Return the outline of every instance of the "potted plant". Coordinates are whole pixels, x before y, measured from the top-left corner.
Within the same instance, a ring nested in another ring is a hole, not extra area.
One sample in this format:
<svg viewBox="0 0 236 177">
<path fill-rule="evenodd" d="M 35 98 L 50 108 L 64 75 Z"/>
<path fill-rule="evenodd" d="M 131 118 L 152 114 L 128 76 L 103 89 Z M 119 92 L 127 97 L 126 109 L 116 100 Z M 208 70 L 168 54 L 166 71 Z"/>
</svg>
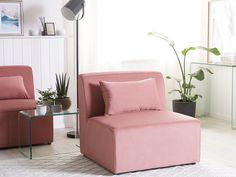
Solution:
<svg viewBox="0 0 236 177">
<path fill-rule="evenodd" d="M 49 88 L 46 90 L 41 90 L 37 89 L 38 93 L 42 96 L 40 98 L 39 96 L 39 100 L 38 104 L 40 104 L 48 106 L 53 105 L 55 100 L 56 92 L 51 89 L 53 88 Z"/>
<path fill-rule="evenodd" d="M 217 56 L 221 54 L 217 48 L 211 48 L 201 47 L 203 46 L 185 48 L 182 52 L 183 59 L 181 60 L 175 48 L 175 43 L 167 37 L 160 34 L 161 33 L 153 32 L 149 32 L 148 35 L 149 35 L 160 38 L 167 42 L 173 50 L 176 56 L 181 73 L 182 78 L 180 79 L 168 76 L 165 78 L 169 79 L 173 79 L 177 82 L 179 87 L 178 89 L 174 89 L 168 93 L 178 92 L 180 96 L 180 99 L 175 100 L 174 99 L 172 103 L 173 105 L 173 112 L 177 112 L 194 117 L 195 117 L 196 103 L 197 98 L 202 98 L 202 95 L 198 94 L 193 94 L 192 90 L 196 87 L 192 84 L 192 80 L 195 79 L 199 81 L 203 81 L 205 77 L 204 75 L 204 71 L 206 71 L 210 73 L 210 74 L 214 74 L 207 68 L 200 67 L 196 72 L 187 74 L 186 71 L 186 57 L 188 53 L 188 52 L 193 51 L 197 49 L 200 49 L 211 53 Z"/>
<path fill-rule="evenodd" d="M 71 105 L 71 101 L 69 97 L 67 97 L 68 90 L 70 81 L 70 77 L 69 76 L 68 78 L 66 73 L 62 74 L 64 73 L 60 74 L 56 74 L 56 100 L 55 100 L 58 105 L 59 102 L 62 106 L 63 111 L 64 110 L 68 110 L 69 109 Z"/>
</svg>

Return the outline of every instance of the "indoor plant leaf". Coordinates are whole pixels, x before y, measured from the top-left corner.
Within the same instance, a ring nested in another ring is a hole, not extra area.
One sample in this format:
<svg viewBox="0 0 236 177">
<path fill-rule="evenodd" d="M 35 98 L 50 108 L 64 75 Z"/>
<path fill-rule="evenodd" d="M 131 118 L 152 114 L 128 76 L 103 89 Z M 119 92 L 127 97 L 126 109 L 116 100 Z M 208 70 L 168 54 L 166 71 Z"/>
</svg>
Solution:
<svg viewBox="0 0 236 177">
<path fill-rule="evenodd" d="M 182 55 L 185 56 L 187 56 L 185 55 L 189 52 L 188 51 L 192 50 L 196 50 L 196 48 L 194 47 L 188 47 L 190 48 L 186 48 L 182 51 Z"/>
<path fill-rule="evenodd" d="M 166 76 L 166 79 L 172 79 L 178 82 L 179 83 L 183 80 L 176 78 L 168 76 Z"/>
<path fill-rule="evenodd" d="M 202 69 L 207 71 L 208 73 L 213 74 L 214 74 L 210 69 L 203 67 L 199 67 Z"/>
<path fill-rule="evenodd" d="M 192 74 L 192 78 L 193 77 L 196 79 L 200 81 L 204 80 L 205 76 L 204 75 L 204 71 L 201 69 L 198 70 L 198 71 Z"/>
<path fill-rule="evenodd" d="M 179 92 L 181 94 L 182 93 L 181 90 L 175 89 L 172 90 L 168 92 L 170 94 L 174 92 Z"/>
<path fill-rule="evenodd" d="M 219 50 L 216 48 L 208 48 L 200 46 L 198 47 L 196 48 L 198 48 L 209 52 L 215 54 L 213 55 L 219 56 L 220 54 Z"/>
<path fill-rule="evenodd" d="M 158 37 L 166 41 L 170 46 L 173 50 L 176 56 L 176 58 L 178 62 L 182 78 L 180 79 L 168 76 L 167 75 L 166 79 L 172 79 L 178 82 L 179 87 L 180 88 L 176 90 L 172 90 L 170 93 L 174 91 L 177 92 L 181 93 L 180 96 L 182 101 L 188 102 L 192 102 L 202 96 L 197 94 L 193 95 L 192 94 L 192 89 L 196 87 L 193 85 L 192 84 L 192 79 L 194 78 L 199 81 L 203 81 L 205 77 L 204 72 L 205 71 L 206 71 L 211 74 L 213 74 L 213 73 L 210 69 L 206 68 L 201 68 L 195 72 L 193 73 L 187 74 L 186 71 L 186 58 L 187 54 L 189 51 L 193 51 L 197 49 L 203 50 L 211 53 L 217 56 L 221 54 L 217 48 L 209 48 L 200 46 L 194 47 L 184 48 L 186 49 L 182 50 L 183 60 L 180 60 L 180 58 L 177 51 L 176 50 L 174 45 L 174 41 L 169 40 L 169 38 L 168 37 L 156 32 L 151 32 L 147 34 L 156 37 Z M 187 75 L 191 77 L 186 77 Z"/>
<path fill-rule="evenodd" d="M 183 82 L 182 87 L 185 88 L 192 89 L 193 88 L 197 88 L 195 86 L 191 84 L 185 84 L 187 83 L 184 84 Z"/>
</svg>

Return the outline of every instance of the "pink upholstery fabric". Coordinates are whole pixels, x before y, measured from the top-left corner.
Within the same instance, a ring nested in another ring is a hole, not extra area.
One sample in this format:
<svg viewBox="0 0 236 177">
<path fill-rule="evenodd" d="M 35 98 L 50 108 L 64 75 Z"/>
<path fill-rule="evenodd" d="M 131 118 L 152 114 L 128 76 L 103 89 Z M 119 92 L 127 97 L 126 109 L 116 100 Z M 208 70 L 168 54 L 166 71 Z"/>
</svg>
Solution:
<svg viewBox="0 0 236 177">
<path fill-rule="evenodd" d="M 121 113 L 137 111 L 148 110 L 159 110 L 160 108 L 159 95 L 157 89 L 156 82 L 154 78 L 148 78 L 150 79 L 146 79 L 137 81 L 115 82 L 101 81 L 100 84 L 101 89 L 103 97 L 105 104 L 105 114 L 108 115 L 120 114 Z"/>
<path fill-rule="evenodd" d="M 21 76 L 12 76 L 8 77 L 0 77 L 0 100 L 5 99 L 21 99 L 28 98 L 29 96 L 24 85 L 23 77 Z"/>
<path fill-rule="evenodd" d="M 33 99 L 13 99 L 9 100 L 0 100 L 0 112 L 4 112 L 15 111 L 25 110 L 30 109 L 28 110 L 35 109 L 36 107 L 36 101 Z"/>
<path fill-rule="evenodd" d="M 29 99 L 10 99 L 0 100 L 0 148 L 17 147 L 19 144 L 18 137 L 19 133 L 18 114 L 20 110 L 24 110 L 35 109 L 34 90 L 32 70 L 29 66 L 0 66 L 0 77 L 10 77 L 19 76 L 23 77 L 25 87 L 29 96 Z M 32 124 L 32 130 L 33 134 L 32 141 L 33 144 L 47 144 L 53 142 L 53 121 L 52 117 L 34 120 Z M 23 130 L 26 134 L 24 144 L 27 145 L 29 144 L 28 131 L 30 129 L 26 126 L 30 124 L 27 123 Z M 6 90 L 1 90 L 4 86 L 0 85 L 0 89 L 3 93 Z"/>
<path fill-rule="evenodd" d="M 142 111 L 144 112 L 126 113 L 118 115 L 114 115 L 109 117 L 103 116 L 91 118 L 88 122 L 88 130 L 87 143 L 88 151 L 86 155 L 114 173 L 121 173 L 131 171 L 143 170 L 153 168 L 170 166 L 198 162 L 200 159 L 200 130 L 199 121 L 196 119 L 181 115 L 181 114 L 164 111 Z"/>
<path fill-rule="evenodd" d="M 198 162 L 200 157 L 200 124 L 198 120 L 193 118 L 176 113 L 165 111 L 165 103 L 164 84 L 162 75 L 157 72 L 124 72 L 122 73 L 106 73 L 84 74 L 80 75 L 79 80 L 80 134 L 80 141 L 81 153 L 90 158 L 114 173 L 120 173 L 139 170 L 169 166 L 192 163 Z M 108 116 L 103 116 L 105 109 L 100 88 L 99 87 L 99 81 L 112 81 L 116 82 L 123 81 L 135 81 L 155 77 L 156 84 L 160 99 L 160 111 L 144 111 Z"/>
</svg>

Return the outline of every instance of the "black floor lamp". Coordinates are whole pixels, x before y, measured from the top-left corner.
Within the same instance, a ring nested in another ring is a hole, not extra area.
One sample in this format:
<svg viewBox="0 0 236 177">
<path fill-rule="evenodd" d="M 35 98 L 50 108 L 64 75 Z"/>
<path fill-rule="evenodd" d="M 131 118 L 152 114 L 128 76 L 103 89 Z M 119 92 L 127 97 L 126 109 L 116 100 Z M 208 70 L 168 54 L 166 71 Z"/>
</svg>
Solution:
<svg viewBox="0 0 236 177">
<path fill-rule="evenodd" d="M 84 7 L 85 1 L 83 0 L 71 0 L 68 2 L 62 7 L 61 12 L 64 17 L 68 20 L 72 21 L 76 21 L 76 35 L 75 33 L 76 39 L 76 44 L 75 48 L 76 52 L 76 87 L 77 93 L 76 97 L 77 103 L 76 101 L 77 107 L 78 108 L 79 108 L 78 101 L 78 84 L 79 66 L 79 60 L 78 45 L 79 47 L 78 38 L 78 28 L 79 20 L 83 18 L 84 14 Z M 78 138 L 79 136 L 78 120 L 78 116 L 77 115 L 76 122 L 76 131 L 71 131 L 67 133 L 67 137 L 72 138 Z M 80 14 L 81 10 L 82 12 L 81 17 Z"/>
</svg>

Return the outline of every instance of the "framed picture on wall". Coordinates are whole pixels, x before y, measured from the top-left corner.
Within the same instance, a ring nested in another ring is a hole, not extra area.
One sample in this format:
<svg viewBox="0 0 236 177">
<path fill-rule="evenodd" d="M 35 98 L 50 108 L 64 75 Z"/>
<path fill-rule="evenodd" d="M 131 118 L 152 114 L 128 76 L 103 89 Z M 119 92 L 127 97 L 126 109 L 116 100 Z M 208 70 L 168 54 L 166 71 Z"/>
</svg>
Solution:
<svg viewBox="0 0 236 177">
<path fill-rule="evenodd" d="M 56 35 L 55 34 L 55 26 L 53 22 L 49 22 L 45 23 L 45 35 L 52 36 Z"/>
<path fill-rule="evenodd" d="M 2 0 L 4 1 L 0 1 L 0 35 L 6 35 L 4 36 L 15 35 L 23 35 L 23 4 L 21 0 Z"/>
</svg>

